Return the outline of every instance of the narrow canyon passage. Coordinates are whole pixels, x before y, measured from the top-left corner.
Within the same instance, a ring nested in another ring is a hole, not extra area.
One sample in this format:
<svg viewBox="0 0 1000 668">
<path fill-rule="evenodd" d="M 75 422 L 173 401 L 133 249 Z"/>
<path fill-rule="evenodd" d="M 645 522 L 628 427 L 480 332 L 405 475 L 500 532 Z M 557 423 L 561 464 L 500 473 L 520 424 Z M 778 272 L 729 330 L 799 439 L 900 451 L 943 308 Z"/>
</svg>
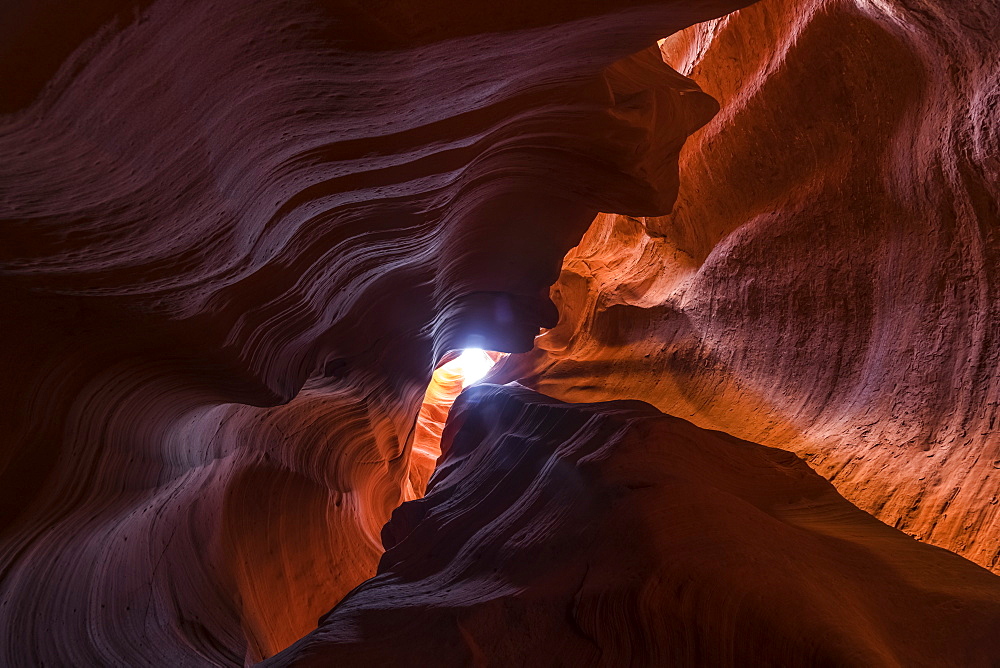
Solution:
<svg viewBox="0 0 1000 668">
<path fill-rule="evenodd" d="M 0 10 L 0 666 L 722 666 L 997 667 L 1000 653 L 1000 4 L 967 0 L 602 0 L 586 3 L 300 0 L 12 0 Z"/>
</svg>

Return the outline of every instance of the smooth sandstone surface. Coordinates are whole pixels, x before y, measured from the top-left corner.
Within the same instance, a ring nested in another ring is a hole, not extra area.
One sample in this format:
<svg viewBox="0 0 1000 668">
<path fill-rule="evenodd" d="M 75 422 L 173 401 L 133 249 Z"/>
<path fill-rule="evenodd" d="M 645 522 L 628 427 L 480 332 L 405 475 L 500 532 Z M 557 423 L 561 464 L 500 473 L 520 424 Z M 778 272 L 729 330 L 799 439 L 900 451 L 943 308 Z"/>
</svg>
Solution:
<svg viewBox="0 0 1000 668">
<path fill-rule="evenodd" d="M 721 112 L 687 143 L 681 157 L 681 189 L 673 214 L 656 218 L 601 215 L 568 257 L 553 296 L 560 309 L 561 323 L 536 341 L 542 351 L 509 375 L 566 402 L 640 398 L 673 415 L 759 443 L 794 450 L 856 505 L 917 538 L 956 552 L 1000 572 L 1000 373 L 1000 244 L 997 233 L 1000 216 L 1000 5 L 994 2 L 876 1 L 845 2 L 765 0 L 728 17 L 694 27 L 661 42 L 664 58 L 720 101 Z"/>
</svg>

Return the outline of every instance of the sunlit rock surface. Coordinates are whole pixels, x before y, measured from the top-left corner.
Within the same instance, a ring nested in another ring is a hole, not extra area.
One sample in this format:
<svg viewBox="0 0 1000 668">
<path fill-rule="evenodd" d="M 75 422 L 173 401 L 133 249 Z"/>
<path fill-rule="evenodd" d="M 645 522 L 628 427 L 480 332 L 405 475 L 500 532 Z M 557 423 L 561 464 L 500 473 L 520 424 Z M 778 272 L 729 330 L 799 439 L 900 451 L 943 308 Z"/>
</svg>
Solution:
<svg viewBox="0 0 1000 668">
<path fill-rule="evenodd" d="M 560 325 L 537 340 L 543 356 L 521 362 L 516 373 L 544 393 L 569 401 L 640 399 L 702 426 L 796 452 L 856 505 L 919 539 L 955 551 L 992 570 L 1000 570 L 1000 372 L 1000 245 L 998 239 L 1000 180 L 1000 5 L 994 2 L 895 1 L 847 2 L 766 0 L 729 17 L 690 29 L 661 43 L 665 59 L 721 101 L 721 112 L 687 144 L 681 158 L 681 188 L 675 212 L 665 217 L 600 216 L 566 264 L 553 294 L 562 314 Z"/>
<path fill-rule="evenodd" d="M 1000 653 L 1000 578 L 951 552 L 918 542 L 855 508 L 795 455 L 702 429 L 637 401 L 566 405 L 518 386 L 479 385 L 463 393 L 454 408 L 442 442 L 443 455 L 424 498 L 400 506 L 382 532 L 386 550 L 376 576 L 359 587 L 321 621 L 319 629 L 263 665 L 305 668 L 336 665 L 495 666 L 993 666 Z"/>
</svg>

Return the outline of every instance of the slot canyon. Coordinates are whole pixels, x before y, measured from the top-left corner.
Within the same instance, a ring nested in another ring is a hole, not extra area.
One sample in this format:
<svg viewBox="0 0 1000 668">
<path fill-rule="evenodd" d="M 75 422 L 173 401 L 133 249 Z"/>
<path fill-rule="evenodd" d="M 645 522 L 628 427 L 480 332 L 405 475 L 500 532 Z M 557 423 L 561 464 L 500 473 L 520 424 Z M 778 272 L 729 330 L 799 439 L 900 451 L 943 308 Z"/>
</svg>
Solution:
<svg viewBox="0 0 1000 668">
<path fill-rule="evenodd" d="M 505 0 L 5 0 L 0 12 L 0 667 L 452 667 L 465 666 L 1000 668 L 1000 4 L 997 0 Z"/>
</svg>

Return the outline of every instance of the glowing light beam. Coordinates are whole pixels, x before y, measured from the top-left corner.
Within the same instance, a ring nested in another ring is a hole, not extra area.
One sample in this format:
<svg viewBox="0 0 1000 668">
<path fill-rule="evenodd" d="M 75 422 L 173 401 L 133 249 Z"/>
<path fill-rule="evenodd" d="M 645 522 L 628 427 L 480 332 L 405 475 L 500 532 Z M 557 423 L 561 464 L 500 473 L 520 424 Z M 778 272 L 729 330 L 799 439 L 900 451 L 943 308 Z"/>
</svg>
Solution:
<svg viewBox="0 0 1000 668">
<path fill-rule="evenodd" d="M 454 365 L 449 371 L 453 370 L 456 374 L 462 376 L 462 389 L 477 382 L 486 376 L 495 363 L 493 359 L 481 348 L 465 348 L 460 355 L 448 364 L 448 366 Z"/>
</svg>

